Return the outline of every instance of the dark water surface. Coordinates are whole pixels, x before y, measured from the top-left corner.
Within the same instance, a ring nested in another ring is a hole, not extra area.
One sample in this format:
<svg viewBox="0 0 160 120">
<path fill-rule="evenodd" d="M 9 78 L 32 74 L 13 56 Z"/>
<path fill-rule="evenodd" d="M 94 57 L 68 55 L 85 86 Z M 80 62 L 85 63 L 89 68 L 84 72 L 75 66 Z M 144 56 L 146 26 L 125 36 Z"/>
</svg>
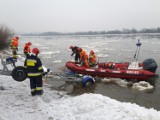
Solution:
<svg viewBox="0 0 160 120">
<path fill-rule="evenodd" d="M 145 60 L 149 58 L 153 58 L 157 63 L 159 67 L 160 65 L 160 34 L 139 34 L 137 35 L 111 35 L 89 36 L 54 36 L 32 37 L 23 37 L 20 43 L 22 47 L 24 43 L 29 41 L 33 43 L 32 47 L 38 47 L 41 51 L 40 57 L 42 58 L 43 65 L 51 69 L 53 73 L 64 74 L 65 66 L 66 62 L 72 59 L 71 55 L 71 51 L 68 49 L 70 45 L 74 45 L 79 46 L 86 50 L 89 53 L 90 50 L 94 50 L 99 58 L 99 62 L 107 62 L 111 61 L 118 62 L 132 62 L 136 49 L 136 44 L 138 39 L 140 39 L 143 45 L 140 47 L 139 62 L 143 62 Z M 62 81 L 61 82 L 57 81 L 48 81 L 48 83 L 52 85 L 52 89 L 61 90 L 66 91 L 70 95 L 79 95 L 85 93 L 92 93 L 101 94 L 117 100 L 123 102 L 128 102 L 135 103 L 148 108 L 153 108 L 160 111 L 160 78 L 155 79 L 154 89 L 147 91 L 143 91 L 132 89 L 132 84 L 124 86 L 115 82 L 102 82 L 100 78 L 98 78 L 94 86 L 91 86 L 87 88 L 82 88 L 81 85 L 74 83 L 66 83 Z M 160 66 L 155 73 L 160 74 Z"/>
</svg>

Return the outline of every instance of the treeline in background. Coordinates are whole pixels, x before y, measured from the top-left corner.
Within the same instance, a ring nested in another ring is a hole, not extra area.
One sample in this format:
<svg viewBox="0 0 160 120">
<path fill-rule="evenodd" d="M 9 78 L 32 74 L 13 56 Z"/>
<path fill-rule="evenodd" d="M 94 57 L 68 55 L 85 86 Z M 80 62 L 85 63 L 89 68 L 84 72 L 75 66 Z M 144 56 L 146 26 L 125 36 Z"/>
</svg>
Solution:
<svg viewBox="0 0 160 120">
<path fill-rule="evenodd" d="M 47 36 L 62 35 L 95 35 L 110 34 L 131 34 L 146 33 L 160 33 L 160 27 L 157 28 L 146 28 L 139 30 L 133 29 L 135 28 L 131 29 L 116 30 L 106 31 L 95 31 L 79 32 L 68 33 L 52 32 L 36 33 L 37 34 L 33 33 L 27 33 L 26 35 L 26 33 L 22 35 L 31 36 Z"/>
<path fill-rule="evenodd" d="M 35 33 L 26 33 L 20 34 L 18 35 L 31 36 L 48 36 L 63 35 L 95 35 L 110 34 L 131 34 L 146 33 L 160 33 L 160 27 L 156 28 L 146 28 L 139 30 L 133 29 L 135 28 L 131 29 L 125 29 L 119 30 L 103 31 L 95 31 L 81 32 L 65 33 L 55 32 L 51 32 Z M 15 33 L 14 32 L 14 31 L 9 28 L 5 25 L 1 25 L 0 23 L 0 50 L 7 48 L 8 48 L 9 44 L 10 46 L 11 39 Z"/>
</svg>

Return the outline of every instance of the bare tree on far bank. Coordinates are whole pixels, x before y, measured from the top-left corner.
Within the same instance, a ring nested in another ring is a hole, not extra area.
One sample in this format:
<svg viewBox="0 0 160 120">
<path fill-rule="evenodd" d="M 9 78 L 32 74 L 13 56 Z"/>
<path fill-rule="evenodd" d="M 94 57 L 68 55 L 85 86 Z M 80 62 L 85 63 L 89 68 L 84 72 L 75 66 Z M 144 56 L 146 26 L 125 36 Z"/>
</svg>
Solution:
<svg viewBox="0 0 160 120">
<path fill-rule="evenodd" d="M 14 34 L 13 30 L 9 29 L 8 27 L 4 25 L 0 25 L 0 50 L 2 50 L 6 48 L 8 48 L 8 47 L 10 44 L 12 35 Z"/>
</svg>

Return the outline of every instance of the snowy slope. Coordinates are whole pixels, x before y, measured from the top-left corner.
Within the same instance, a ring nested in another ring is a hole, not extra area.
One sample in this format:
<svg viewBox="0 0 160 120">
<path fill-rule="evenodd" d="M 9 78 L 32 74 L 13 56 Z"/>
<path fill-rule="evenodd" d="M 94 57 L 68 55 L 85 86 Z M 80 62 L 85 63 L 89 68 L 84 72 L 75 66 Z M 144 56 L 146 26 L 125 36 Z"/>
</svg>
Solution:
<svg viewBox="0 0 160 120">
<path fill-rule="evenodd" d="M 85 94 L 78 96 L 73 97 L 65 95 L 65 93 L 63 92 L 50 90 L 49 86 L 44 86 L 44 94 L 41 96 L 37 96 L 31 97 L 30 92 L 29 79 L 24 80 L 26 81 L 20 82 L 14 81 L 11 76 L 8 76 L 0 75 L 0 120 L 160 120 L 160 111 L 157 111 L 153 109 L 147 109 L 143 107 L 141 107 L 135 104 L 127 103 L 122 103 L 115 100 L 111 99 L 108 97 L 97 94 Z M 24 58 L 20 57 L 19 58 L 17 64 L 22 66 L 24 62 Z M 11 68 L 13 67 L 9 66 L 7 67 Z M 0 67 L 2 67 L 1 64 Z"/>
<path fill-rule="evenodd" d="M 147 109 L 143 107 L 141 107 L 135 104 L 127 103 L 122 103 L 104 96 L 97 94 L 85 94 L 78 96 L 73 97 L 65 95 L 65 93 L 60 92 L 51 90 L 47 87 L 49 86 L 44 86 L 44 94 L 41 96 L 36 96 L 32 97 L 30 94 L 29 81 L 28 79 L 22 82 L 17 82 L 12 79 L 12 78 L 13 77 L 0 75 L 0 120 L 160 120 L 160 111 L 157 111 L 153 109 Z"/>
</svg>

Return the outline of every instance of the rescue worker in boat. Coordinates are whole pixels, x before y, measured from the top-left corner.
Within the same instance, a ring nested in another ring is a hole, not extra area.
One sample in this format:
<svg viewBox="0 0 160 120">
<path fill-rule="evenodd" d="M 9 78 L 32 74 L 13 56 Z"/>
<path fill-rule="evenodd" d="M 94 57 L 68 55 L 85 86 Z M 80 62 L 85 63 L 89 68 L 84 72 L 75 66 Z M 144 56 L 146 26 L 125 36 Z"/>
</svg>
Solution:
<svg viewBox="0 0 160 120">
<path fill-rule="evenodd" d="M 89 63 L 90 67 L 94 67 L 95 66 L 97 62 L 97 58 L 95 52 L 92 50 L 91 49 L 89 56 Z"/>
<path fill-rule="evenodd" d="M 17 55 L 18 47 L 18 43 L 19 37 L 17 36 L 13 38 L 10 45 L 10 49 L 12 50 L 12 55 L 13 59 L 17 59 Z"/>
<path fill-rule="evenodd" d="M 78 48 L 78 50 L 80 54 L 80 63 L 81 65 L 86 67 L 90 67 L 88 61 L 88 56 L 86 52 L 87 51 L 82 50 L 82 48 Z"/>
<path fill-rule="evenodd" d="M 80 54 L 78 50 L 79 47 L 75 46 L 72 46 L 72 45 L 68 48 L 72 50 L 72 52 L 71 56 L 73 56 L 75 53 L 75 62 L 80 62 Z"/>
<path fill-rule="evenodd" d="M 23 49 L 25 56 L 26 54 L 26 58 L 29 54 L 30 56 L 31 51 L 30 46 L 33 44 L 30 42 L 26 43 L 25 42 L 24 49 Z"/>
<path fill-rule="evenodd" d="M 43 90 L 42 85 L 43 87 L 42 77 L 44 72 L 43 71 L 42 63 L 40 59 L 38 57 L 39 52 L 40 52 L 38 48 L 33 48 L 32 53 L 29 57 L 28 55 L 26 59 L 25 58 L 24 66 L 27 70 L 28 74 L 29 79 L 30 77 L 30 81 L 31 95 L 33 96 L 37 95 L 41 95 L 43 94 Z"/>
<path fill-rule="evenodd" d="M 113 69 L 114 67 L 114 63 L 113 62 L 109 62 L 107 65 L 107 68 Z"/>
</svg>

